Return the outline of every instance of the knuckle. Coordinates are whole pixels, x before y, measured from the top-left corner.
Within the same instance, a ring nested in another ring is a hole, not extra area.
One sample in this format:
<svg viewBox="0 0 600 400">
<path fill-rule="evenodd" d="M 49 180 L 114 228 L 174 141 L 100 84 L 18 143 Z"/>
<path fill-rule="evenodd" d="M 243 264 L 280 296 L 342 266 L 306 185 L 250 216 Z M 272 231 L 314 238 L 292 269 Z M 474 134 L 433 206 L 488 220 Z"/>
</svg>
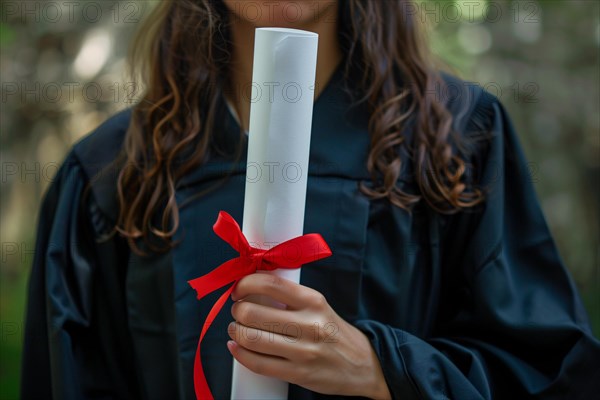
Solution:
<svg viewBox="0 0 600 400">
<path fill-rule="evenodd" d="M 244 335 L 239 333 L 238 333 L 235 340 L 237 344 L 241 346 L 246 349 L 248 348 L 248 344 L 246 339 Z"/>
<path fill-rule="evenodd" d="M 308 302 L 312 307 L 321 309 L 325 307 L 327 303 L 325 296 L 319 292 L 315 291 L 314 291 L 308 295 Z"/>
<path fill-rule="evenodd" d="M 323 327 L 324 327 L 326 322 L 323 318 L 319 318 L 317 319 L 316 319 L 313 325 L 314 334 L 313 339 L 315 343 L 319 343 L 323 341 L 324 335 Z"/>
<path fill-rule="evenodd" d="M 258 361 L 254 361 L 250 367 L 249 365 L 249 369 L 256 373 L 260 375 L 266 375 L 266 367 L 264 363 L 265 362 Z"/>
<path fill-rule="evenodd" d="M 236 340 L 237 338 L 237 324 L 233 323 L 230 323 L 227 329 L 228 333 L 232 339 Z"/>
<path fill-rule="evenodd" d="M 251 346 L 252 343 L 249 339 L 249 331 L 248 333 L 249 328 L 245 327 L 240 327 L 237 332 L 236 340 L 238 344 L 247 349 Z"/>
<path fill-rule="evenodd" d="M 307 363 L 311 363 L 315 361 L 319 358 L 320 348 L 319 350 L 317 346 L 311 344 L 311 345 L 307 346 L 301 353 L 302 359 L 302 361 Z"/>
<path fill-rule="evenodd" d="M 230 310 L 231 312 L 232 317 L 236 320 L 238 319 L 239 307 L 240 303 L 236 302 L 232 305 Z"/>
<path fill-rule="evenodd" d="M 244 333 L 241 326 L 238 325 L 240 324 L 236 324 L 236 327 L 234 335 L 235 335 L 235 340 L 237 344 L 245 348 L 247 345 Z"/>
<path fill-rule="evenodd" d="M 276 275 L 269 275 L 270 277 L 268 281 L 269 286 L 274 289 L 280 289 L 283 284 L 282 278 Z"/>
<path fill-rule="evenodd" d="M 242 302 L 235 305 L 235 309 L 234 318 L 241 323 L 245 325 L 249 325 L 252 321 L 253 313 L 252 309 L 251 304 Z"/>
</svg>

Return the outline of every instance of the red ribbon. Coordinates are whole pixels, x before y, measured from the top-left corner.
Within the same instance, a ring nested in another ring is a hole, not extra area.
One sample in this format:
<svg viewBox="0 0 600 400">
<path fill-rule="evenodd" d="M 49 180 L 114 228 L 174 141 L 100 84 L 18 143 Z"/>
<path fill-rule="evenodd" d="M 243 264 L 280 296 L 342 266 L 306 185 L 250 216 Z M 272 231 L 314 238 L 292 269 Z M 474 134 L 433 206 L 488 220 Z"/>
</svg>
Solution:
<svg viewBox="0 0 600 400">
<path fill-rule="evenodd" d="M 251 247 L 236 221 L 226 212 L 220 211 L 217 221 L 213 226 L 213 231 L 222 239 L 232 246 L 241 255 L 224 263 L 209 273 L 201 277 L 188 281 L 192 288 L 196 290 L 199 299 L 216 290 L 228 284 L 233 283 L 229 289 L 221 296 L 213 306 L 206 319 L 199 338 L 194 364 L 194 383 L 197 400 L 213 399 L 204 374 L 201 362 L 201 343 L 208 329 L 224 305 L 235 286 L 240 279 L 259 270 L 264 270 L 268 271 L 280 268 L 291 269 L 299 268 L 304 264 L 327 257 L 332 254 L 325 240 L 318 234 L 306 234 L 281 243 L 268 250 Z"/>
</svg>

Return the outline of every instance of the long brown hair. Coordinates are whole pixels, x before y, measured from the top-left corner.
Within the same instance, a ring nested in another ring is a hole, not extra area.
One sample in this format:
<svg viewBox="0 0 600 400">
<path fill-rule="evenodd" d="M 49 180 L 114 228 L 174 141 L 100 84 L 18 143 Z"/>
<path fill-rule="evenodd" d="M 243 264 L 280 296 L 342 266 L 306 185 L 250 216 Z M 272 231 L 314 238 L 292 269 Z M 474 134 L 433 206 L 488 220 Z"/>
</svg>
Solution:
<svg viewBox="0 0 600 400">
<path fill-rule="evenodd" d="M 172 244 L 172 237 L 179 226 L 178 207 L 174 196 L 177 180 L 207 159 L 220 90 L 225 82 L 229 55 L 228 12 L 221 0 L 178 0 L 160 2 L 142 26 L 132 44 L 130 58 L 133 76 L 137 76 L 145 86 L 143 98 L 134 108 L 122 155 L 124 161 L 118 179 L 119 214 L 116 229 L 125 236 L 134 252 L 142 252 L 136 242 L 139 237 L 153 250 L 167 250 Z M 355 88 L 360 94 L 359 101 L 367 103 L 370 113 L 368 128 L 371 144 L 367 164 L 373 182 L 361 183 L 361 191 L 373 199 L 387 199 L 393 204 L 409 211 L 422 200 L 439 212 L 450 213 L 481 203 L 483 196 L 478 189 L 468 190 L 464 182 L 465 162 L 451 150 L 452 116 L 441 98 L 427 94 L 444 83 L 432 61 L 422 24 L 410 1 L 398 0 L 379 1 L 363 0 L 340 0 L 339 39 L 346 59 L 345 75 L 358 77 Z M 418 193 L 406 193 L 397 184 L 404 162 L 412 162 Z M 401 159 L 399 149 L 408 146 L 403 130 L 410 118 L 415 118 L 409 160 Z"/>
</svg>

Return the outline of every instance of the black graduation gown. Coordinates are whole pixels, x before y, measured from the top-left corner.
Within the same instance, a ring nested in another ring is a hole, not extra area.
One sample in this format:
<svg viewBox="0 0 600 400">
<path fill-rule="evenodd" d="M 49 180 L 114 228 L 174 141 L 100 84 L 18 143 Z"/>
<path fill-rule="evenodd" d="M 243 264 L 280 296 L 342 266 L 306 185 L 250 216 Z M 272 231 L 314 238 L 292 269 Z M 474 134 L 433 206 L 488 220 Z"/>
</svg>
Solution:
<svg viewBox="0 0 600 400">
<path fill-rule="evenodd" d="M 422 204 L 411 214 L 382 200 L 370 200 L 359 192 L 357 183 L 369 177 L 365 166 L 368 149 L 367 114 L 362 106 L 350 107 L 339 68 L 315 104 L 305 224 L 305 232 L 320 232 L 333 250 L 332 257 L 303 267 L 301 282 L 322 292 L 334 309 L 368 336 L 378 356 L 394 399 L 458 399 L 589 398 L 600 389 L 600 345 L 593 337 L 577 291 L 560 258 L 545 221 L 528 174 L 528 167 L 509 117 L 499 100 L 485 91 L 448 76 L 449 83 L 460 89 L 450 104 L 458 133 L 475 138 L 489 133 L 489 139 L 472 141 L 472 178 L 490 190 L 485 205 L 450 216 L 438 214 Z M 203 321 L 219 292 L 199 301 L 186 281 L 201 276 L 236 254 L 210 230 L 220 210 L 225 210 L 241 223 L 245 180 L 245 149 L 240 162 L 233 165 L 226 151 L 183 178 L 177 189 L 181 225 L 174 239 L 181 242 L 170 252 L 143 258 L 132 253 L 120 237 L 107 235 L 116 217 L 115 171 L 103 170 L 119 151 L 131 113 L 127 110 L 115 115 L 74 146 L 47 192 L 41 208 L 27 310 L 22 383 L 22 398 L 65 399 L 193 399 L 193 356 Z M 210 387 L 216 399 L 229 399 L 232 359 L 226 348 L 226 326 L 232 320 L 227 304 L 204 340 L 202 360 Z M 222 100 L 218 127 L 220 147 L 230 150 L 239 139 L 238 126 Z M 328 397 L 291 385 L 289 399 L 315 399 Z M 410 162 L 406 162 L 399 183 L 407 190 L 415 189 Z M 223 184 L 221 178 L 230 170 L 235 172 Z"/>
</svg>

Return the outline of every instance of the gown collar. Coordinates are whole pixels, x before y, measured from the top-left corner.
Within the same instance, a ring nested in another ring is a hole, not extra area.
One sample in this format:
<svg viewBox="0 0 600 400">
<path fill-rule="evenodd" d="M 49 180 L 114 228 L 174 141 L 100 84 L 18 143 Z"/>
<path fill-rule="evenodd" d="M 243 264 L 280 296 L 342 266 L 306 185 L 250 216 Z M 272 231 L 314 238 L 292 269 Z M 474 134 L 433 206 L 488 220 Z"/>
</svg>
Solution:
<svg viewBox="0 0 600 400">
<path fill-rule="evenodd" d="M 368 113 L 364 104 L 353 103 L 350 88 L 351 83 L 346 81 L 344 75 L 344 64 L 340 63 L 314 104 L 310 152 L 309 175 L 332 176 L 357 180 L 369 179 L 369 174 L 366 168 L 366 164 L 369 146 L 368 123 Z M 215 119 L 215 137 L 212 145 L 228 153 L 224 155 L 213 152 L 209 160 L 180 179 L 178 187 L 186 187 L 203 181 L 219 179 L 229 175 L 244 174 L 246 169 L 248 142 L 246 135 L 242 132 L 240 126 L 222 94 L 221 93 Z M 235 150 L 239 150 L 239 159 L 235 161 Z"/>
</svg>

